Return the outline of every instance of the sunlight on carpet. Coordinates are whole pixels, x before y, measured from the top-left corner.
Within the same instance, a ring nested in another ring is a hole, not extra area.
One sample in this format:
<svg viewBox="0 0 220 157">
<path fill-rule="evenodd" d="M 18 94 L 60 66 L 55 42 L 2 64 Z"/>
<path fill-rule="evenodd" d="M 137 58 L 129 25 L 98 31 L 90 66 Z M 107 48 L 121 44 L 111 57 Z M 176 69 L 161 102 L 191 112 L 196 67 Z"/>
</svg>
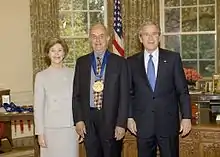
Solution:
<svg viewBox="0 0 220 157">
<path fill-rule="evenodd" d="M 0 157 L 34 157 L 34 150 L 32 149 L 30 150 L 13 150 L 13 151 L 1 154 L 0 153 Z"/>
</svg>

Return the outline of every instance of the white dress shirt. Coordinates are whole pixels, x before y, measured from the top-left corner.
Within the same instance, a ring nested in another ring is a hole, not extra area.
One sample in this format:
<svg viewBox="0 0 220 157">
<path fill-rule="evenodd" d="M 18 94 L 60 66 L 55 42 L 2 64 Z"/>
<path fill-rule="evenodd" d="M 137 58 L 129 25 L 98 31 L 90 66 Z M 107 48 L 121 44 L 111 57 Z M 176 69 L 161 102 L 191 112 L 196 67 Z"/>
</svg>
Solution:
<svg viewBox="0 0 220 157">
<path fill-rule="evenodd" d="M 144 61 L 146 74 L 147 74 L 147 70 L 149 58 L 149 54 L 150 55 L 154 56 L 152 58 L 154 64 L 155 70 L 155 78 L 156 76 L 155 80 L 157 77 L 158 66 L 159 58 L 159 49 L 157 48 L 156 50 L 151 53 L 147 52 L 147 50 L 144 50 Z"/>
</svg>

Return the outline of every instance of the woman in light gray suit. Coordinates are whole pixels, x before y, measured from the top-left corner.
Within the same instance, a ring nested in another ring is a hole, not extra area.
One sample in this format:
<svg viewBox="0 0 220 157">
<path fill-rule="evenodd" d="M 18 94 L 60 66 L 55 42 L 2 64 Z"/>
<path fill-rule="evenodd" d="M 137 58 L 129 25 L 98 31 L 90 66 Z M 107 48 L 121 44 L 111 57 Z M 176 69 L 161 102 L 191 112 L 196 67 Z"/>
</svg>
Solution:
<svg viewBox="0 0 220 157">
<path fill-rule="evenodd" d="M 78 146 L 77 135 L 75 129 L 73 125 L 72 106 L 72 88 L 73 76 L 74 74 L 72 69 L 68 68 L 63 65 L 63 61 L 68 51 L 68 47 L 64 40 L 55 38 L 48 41 L 45 46 L 44 50 L 47 56 L 50 60 L 50 66 L 46 69 L 38 73 L 37 73 L 35 81 L 34 99 L 34 107 L 35 129 L 36 135 L 38 135 L 38 140 L 40 147 L 40 156 L 43 157 L 78 157 Z"/>
</svg>

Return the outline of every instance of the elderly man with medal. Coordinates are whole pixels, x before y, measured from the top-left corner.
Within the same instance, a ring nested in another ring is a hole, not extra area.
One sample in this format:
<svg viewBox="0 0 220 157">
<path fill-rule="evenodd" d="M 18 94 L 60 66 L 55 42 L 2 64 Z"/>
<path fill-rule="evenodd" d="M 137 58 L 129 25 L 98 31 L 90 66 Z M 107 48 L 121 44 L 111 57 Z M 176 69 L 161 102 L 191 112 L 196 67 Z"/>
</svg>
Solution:
<svg viewBox="0 0 220 157">
<path fill-rule="evenodd" d="M 89 34 L 90 43 L 93 50 L 92 52 L 77 59 L 75 70 L 72 101 L 73 109 L 73 118 L 76 126 L 76 130 L 80 137 L 84 139 L 87 157 L 121 157 L 122 141 L 127 125 L 128 112 L 129 92 L 128 68 L 126 59 L 110 52 L 108 49 L 109 36 L 105 26 L 101 24 L 97 24 L 91 27 Z"/>
</svg>

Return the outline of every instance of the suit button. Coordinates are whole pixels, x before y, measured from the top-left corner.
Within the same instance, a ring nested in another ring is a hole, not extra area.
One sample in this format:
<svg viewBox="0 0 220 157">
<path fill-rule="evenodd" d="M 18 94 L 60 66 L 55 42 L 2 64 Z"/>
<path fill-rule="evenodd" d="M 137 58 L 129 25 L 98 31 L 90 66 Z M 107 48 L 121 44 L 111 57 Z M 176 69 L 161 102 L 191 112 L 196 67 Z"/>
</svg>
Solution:
<svg viewBox="0 0 220 157">
<path fill-rule="evenodd" d="M 152 98 L 155 99 L 155 97 Z"/>
</svg>

